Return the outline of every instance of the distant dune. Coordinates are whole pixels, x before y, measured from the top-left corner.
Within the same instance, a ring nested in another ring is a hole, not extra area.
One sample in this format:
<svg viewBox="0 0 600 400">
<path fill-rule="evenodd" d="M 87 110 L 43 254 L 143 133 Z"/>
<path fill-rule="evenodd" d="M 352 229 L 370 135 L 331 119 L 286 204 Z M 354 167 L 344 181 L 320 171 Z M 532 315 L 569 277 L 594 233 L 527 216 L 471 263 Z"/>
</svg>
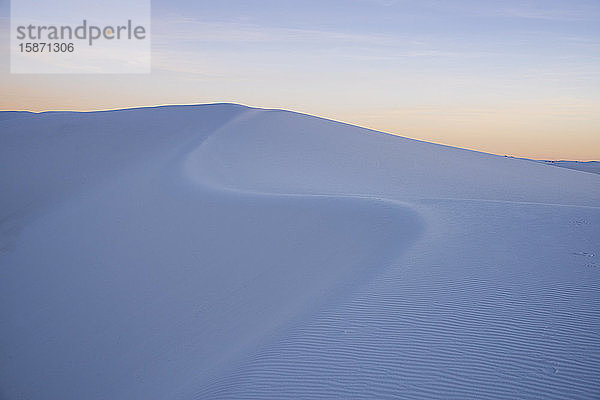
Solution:
<svg viewBox="0 0 600 400">
<path fill-rule="evenodd" d="M 0 397 L 4 399 L 385 399 L 599 399 L 600 387 L 600 176 L 572 169 L 597 172 L 597 164 L 554 162 L 563 168 L 408 139 L 298 113 L 250 108 L 233 104 L 189 105 L 96 112 L 0 112 Z"/>
<path fill-rule="evenodd" d="M 600 161 L 589 161 L 585 162 L 579 161 L 568 161 L 560 160 L 556 161 L 548 160 L 540 160 L 539 162 L 545 163 L 549 165 L 555 166 L 588 172 L 593 173 L 600 174 Z"/>
<path fill-rule="evenodd" d="M 600 161 L 578 161 L 556 160 L 539 160 L 524 158 L 516 158 L 519 159 L 534 162 L 556 167 L 560 167 L 570 169 L 586 172 L 600 174 Z M 509 158 L 515 158 L 514 156 Z"/>
</svg>

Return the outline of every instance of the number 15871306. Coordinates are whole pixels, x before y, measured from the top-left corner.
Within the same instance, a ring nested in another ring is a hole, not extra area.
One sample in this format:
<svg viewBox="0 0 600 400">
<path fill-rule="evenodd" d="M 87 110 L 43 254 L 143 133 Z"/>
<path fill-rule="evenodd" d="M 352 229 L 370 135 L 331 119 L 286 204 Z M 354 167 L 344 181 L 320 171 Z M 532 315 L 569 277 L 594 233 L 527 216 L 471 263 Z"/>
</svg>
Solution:
<svg viewBox="0 0 600 400">
<path fill-rule="evenodd" d="M 34 53 L 49 52 L 60 52 L 64 53 L 68 52 L 70 53 L 74 51 L 74 43 L 56 43 L 36 42 L 33 43 L 20 43 L 19 48 L 20 52 Z"/>
</svg>

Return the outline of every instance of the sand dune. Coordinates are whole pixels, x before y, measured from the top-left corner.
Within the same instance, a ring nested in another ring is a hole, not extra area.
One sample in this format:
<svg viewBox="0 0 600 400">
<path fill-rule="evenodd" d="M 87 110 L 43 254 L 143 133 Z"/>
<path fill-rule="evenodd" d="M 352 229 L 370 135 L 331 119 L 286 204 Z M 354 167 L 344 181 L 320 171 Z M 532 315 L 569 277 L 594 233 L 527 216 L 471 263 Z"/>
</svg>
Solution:
<svg viewBox="0 0 600 400">
<path fill-rule="evenodd" d="M 176 106 L 89 113 L 0 113 L 0 397 L 10 399 L 149 399 L 322 398 L 591 399 L 600 397 L 600 263 L 600 179 L 598 175 L 411 140 L 296 113 L 219 104 L 196 106 Z"/>
<path fill-rule="evenodd" d="M 560 167 L 582 171 L 592 173 L 600 174 L 600 161 L 589 161 L 585 162 L 575 161 L 566 161 L 562 160 L 556 161 L 539 160 L 537 161 L 547 165 Z"/>
</svg>

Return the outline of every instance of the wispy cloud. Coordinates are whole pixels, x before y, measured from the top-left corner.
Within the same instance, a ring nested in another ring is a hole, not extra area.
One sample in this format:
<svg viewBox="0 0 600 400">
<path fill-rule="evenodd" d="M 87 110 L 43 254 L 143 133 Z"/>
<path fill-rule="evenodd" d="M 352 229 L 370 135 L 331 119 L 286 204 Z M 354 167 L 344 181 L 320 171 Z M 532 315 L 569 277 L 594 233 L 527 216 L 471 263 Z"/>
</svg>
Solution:
<svg viewBox="0 0 600 400">
<path fill-rule="evenodd" d="M 525 19 L 555 21 L 564 21 L 597 20 L 600 16 L 600 3 L 596 1 L 563 2 L 547 1 L 538 1 L 526 3 L 505 2 L 493 3 L 482 2 L 477 5 L 471 5 L 470 9 L 479 15 Z"/>
<path fill-rule="evenodd" d="M 173 40 L 184 41 L 221 43 L 228 42 L 243 43 L 312 42 L 365 44 L 374 45 L 390 45 L 398 43 L 398 38 L 392 35 L 351 33 L 340 31 L 332 31 L 313 29 L 284 28 L 236 22 L 223 22 L 205 21 L 188 17 L 178 16 L 153 19 L 153 39 L 160 41 L 169 41 Z M 406 39 L 407 42 L 418 43 L 413 39 Z"/>
<path fill-rule="evenodd" d="M 217 57 L 225 61 L 231 56 L 251 62 L 260 57 L 272 58 L 272 62 L 285 62 L 285 60 L 312 59 L 316 62 L 337 59 L 383 61 L 390 61 L 406 58 L 457 57 L 462 54 L 431 43 L 427 39 L 407 36 L 369 33 L 357 33 L 333 30 L 285 28 L 236 22 L 221 22 L 207 21 L 181 16 L 172 16 L 153 20 L 153 65 L 163 70 L 193 72 L 199 65 L 218 64 Z M 209 75 L 219 74 L 215 71 Z"/>
</svg>

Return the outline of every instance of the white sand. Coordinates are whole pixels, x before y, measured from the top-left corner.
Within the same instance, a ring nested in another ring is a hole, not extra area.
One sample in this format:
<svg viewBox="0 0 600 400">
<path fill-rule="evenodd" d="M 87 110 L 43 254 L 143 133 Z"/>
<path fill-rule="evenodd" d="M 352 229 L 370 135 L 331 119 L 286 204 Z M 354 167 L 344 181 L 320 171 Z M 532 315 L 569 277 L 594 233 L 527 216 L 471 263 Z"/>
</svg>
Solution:
<svg viewBox="0 0 600 400">
<path fill-rule="evenodd" d="M 304 115 L 223 104 L 167 107 L 92 113 L 0 113 L 0 399 L 194 399 L 283 398 L 596 399 L 600 392 L 600 175 L 411 140 Z"/>
</svg>

